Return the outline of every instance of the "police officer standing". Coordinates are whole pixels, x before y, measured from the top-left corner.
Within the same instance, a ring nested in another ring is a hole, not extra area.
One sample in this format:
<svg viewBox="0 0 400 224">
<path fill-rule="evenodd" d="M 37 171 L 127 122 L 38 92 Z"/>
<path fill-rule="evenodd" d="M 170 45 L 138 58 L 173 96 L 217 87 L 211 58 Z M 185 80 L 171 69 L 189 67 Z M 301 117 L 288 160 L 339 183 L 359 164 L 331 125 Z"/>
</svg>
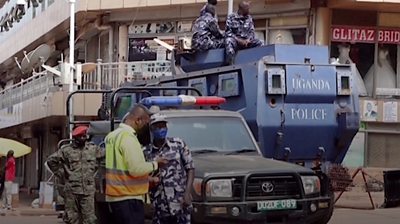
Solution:
<svg viewBox="0 0 400 224">
<path fill-rule="evenodd" d="M 219 28 L 217 21 L 215 17 L 215 7 L 211 4 L 207 4 L 205 7 L 204 12 L 195 22 L 192 28 L 193 33 L 192 40 L 192 49 L 199 51 L 205 51 L 211 49 L 222 48 L 224 45 L 224 37 L 222 33 Z"/>
<path fill-rule="evenodd" d="M 230 14 L 227 19 L 226 23 L 225 36 L 226 60 L 228 64 L 232 64 L 235 55 L 237 50 L 261 46 L 262 42 L 255 37 L 255 30 L 253 20 L 249 13 L 250 3 L 246 1 L 242 1 L 239 5 L 238 11 Z"/>
<path fill-rule="evenodd" d="M 190 151 L 184 141 L 178 138 L 167 138 L 167 122 L 164 116 L 156 114 L 152 116 L 150 125 L 151 135 L 153 140 L 151 145 L 144 151 L 148 160 L 155 160 L 156 158 L 163 157 L 169 161 L 167 165 L 156 173 L 152 175 L 152 182 L 155 186 L 150 189 L 149 195 L 155 210 L 153 224 L 190 224 L 191 220 L 192 200 L 191 196 L 192 186 L 194 179 L 194 165 Z"/>
<path fill-rule="evenodd" d="M 101 152 L 99 148 L 88 140 L 87 133 L 88 127 L 84 126 L 78 126 L 73 131 L 72 136 L 74 140 L 71 144 L 65 145 L 47 159 L 48 166 L 53 173 L 58 174 L 64 174 L 65 182 L 64 192 L 65 196 L 65 201 L 66 223 L 71 224 L 92 224 L 96 223 L 96 218 L 94 208 L 94 199 L 95 187 L 94 176 L 98 166 L 97 159 L 101 157 Z"/>
</svg>

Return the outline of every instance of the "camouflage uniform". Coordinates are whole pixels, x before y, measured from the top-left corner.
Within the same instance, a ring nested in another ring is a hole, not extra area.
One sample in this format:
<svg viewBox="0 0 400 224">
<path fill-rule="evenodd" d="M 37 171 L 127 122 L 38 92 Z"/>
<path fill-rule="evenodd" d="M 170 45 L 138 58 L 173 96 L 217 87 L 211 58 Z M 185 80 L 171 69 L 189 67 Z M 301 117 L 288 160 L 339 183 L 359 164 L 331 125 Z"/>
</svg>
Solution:
<svg viewBox="0 0 400 224">
<path fill-rule="evenodd" d="M 256 47 L 261 46 L 262 42 L 255 37 L 255 30 L 253 21 L 251 15 L 242 16 L 237 13 L 233 13 L 228 16 L 226 23 L 225 38 L 226 54 L 228 58 L 233 58 L 237 50 L 242 49 Z M 247 47 L 240 46 L 235 38 L 236 37 L 249 40 L 250 42 Z"/>
<path fill-rule="evenodd" d="M 87 142 L 83 149 L 80 148 L 73 143 L 68 145 L 64 145 L 61 149 L 51 155 L 47 161 L 49 168 L 56 174 L 60 175 L 65 175 L 65 185 L 64 189 L 65 199 L 65 217 L 67 217 L 66 223 L 71 224 L 92 224 L 96 223 L 96 218 L 94 208 L 94 199 L 95 187 L 94 176 L 98 166 L 97 159 L 101 157 L 101 151 L 96 145 Z"/>
<path fill-rule="evenodd" d="M 160 183 L 149 191 L 150 198 L 155 210 L 155 214 L 153 220 L 153 224 L 166 224 L 162 220 L 170 218 L 175 219 L 177 224 L 191 224 L 190 219 L 192 206 L 185 208 L 182 205 L 186 188 L 187 181 L 188 179 L 186 170 L 194 169 L 194 165 L 190 151 L 184 142 L 184 141 L 178 138 L 167 138 L 164 145 L 161 149 L 146 147 L 145 152 L 146 160 L 151 161 L 160 156 L 170 161 L 167 166 L 159 170 Z"/>
<path fill-rule="evenodd" d="M 224 45 L 223 35 L 220 30 L 217 21 L 211 14 L 208 12 L 198 18 L 195 22 L 192 29 L 193 34 L 192 41 L 192 49 L 200 51 L 205 51 L 211 49 L 222 48 Z"/>
</svg>

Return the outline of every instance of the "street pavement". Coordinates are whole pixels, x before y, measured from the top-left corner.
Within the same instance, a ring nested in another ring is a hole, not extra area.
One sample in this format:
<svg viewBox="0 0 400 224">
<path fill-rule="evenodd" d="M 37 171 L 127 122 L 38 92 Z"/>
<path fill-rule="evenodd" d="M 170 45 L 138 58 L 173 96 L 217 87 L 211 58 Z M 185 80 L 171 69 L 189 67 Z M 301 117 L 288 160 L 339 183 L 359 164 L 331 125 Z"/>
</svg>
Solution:
<svg viewBox="0 0 400 224">
<path fill-rule="evenodd" d="M 394 209 L 386 209 L 364 210 L 342 209 L 336 209 L 332 218 L 329 224 L 400 224 L 400 211 L 399 207 Z"/>
<path fill-rule="evenodd" d="M 365 210 L 371 207 L 371 202 L 367 193 L 360 188 L 355 187 L 352 191 L 344 193 L 337 202 L 336 205 L 340 207 L 335 208 L 334 214 L 329 224 L 400 224 L 400 207 L 391 209 L 378 208 L 383 204 L 384 198 L 383 192 L 372 192 L 371 194 L 374 206 L 377 208 L 373 210 Z M 0 216 L 0 224 L 59 224 L 63 223 L 61 219 L 57 219 L 56 214 L 51 208 L 47 209 L 34 209 L 29 206 L 33 198 L 26 198 L 26 196 L 20 195 L 20 207 L 13 212 L 9 212 L 6 216 Z M 369 175 L 382 179 L 381 170 L 373 171 L 375 170 L 368 170 Z M 362 180 L 356 180 L 353 182 L 357 185 L 363 185 Z M 349 207 L 354 209 L 343 208 L 341 207 Z M 336 198 L 339 196 L 336 193 Z"/>
<path fill-rule="evenodd" d="M 332 218 L 329 224 L 400 224 L 400 208 L 388 209 L 363 210 L 355 209 L 343 209 L 340 208 L 336 209 Z M 58 219 L 54 216 L 0 216 L 0 224 L 60 224 L 62 223 L 61 219 Z"/>
</svg>

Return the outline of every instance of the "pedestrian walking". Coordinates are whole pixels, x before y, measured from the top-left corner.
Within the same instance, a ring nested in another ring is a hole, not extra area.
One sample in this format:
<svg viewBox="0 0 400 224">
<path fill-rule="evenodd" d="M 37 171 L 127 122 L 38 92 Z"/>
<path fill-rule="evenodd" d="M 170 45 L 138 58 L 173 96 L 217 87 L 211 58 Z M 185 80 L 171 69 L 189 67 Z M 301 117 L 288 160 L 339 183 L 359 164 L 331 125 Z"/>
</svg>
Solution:
<svg viewBox="0 0 400 224">
<path fill-rule="evenodd" d="M 157 114 L 152 116 L 150 125 L 152 140 L 152 144 L 144 151 L 148 160 L 154 160 L 160 157 L 168 158 L 168 164 L 157 172 L 153 174 L 151 180 L 155 186 L 150 189 L 150 198 L 155 211 L 153 218 L 153 224 L 191 224 L 192 201 L 191 194 L 194 177 L 194 165 L 190 150 L 182 139 L 175 137 L 167 137 L 168 128 L 167 127 L 167 122 L 164 116 Z"/>
<path fill-rule="evenodd" d="M 14 156 L 14 152 L 13 150 L 9 150 L 7 154 L 7 158 L 5 168 L 4 186 L 3 197 L 3 203 L 4 209 L 11 210 L 12 208 L 12 189 L 13 183 L 15 179 L 15 175 L 16 165 Z"/>
<path fill-rule="evenodd" d="M 112 218 L 115 224 L 144 224 L 144 196 L 148 193 L 149 183 L 149 174 L 155 171 L 160 167 L 164 166 L 167 162 L 164 158 L 159 158 L 155 161 L 151 162 L 146 162 L 144 156 L 142 148 L 138 138 L 149 132 L 149 122 L 151 113 L 144 105 L 136 104 L 125 117 L 117 129 L 107 135 L 105 139 L 106 149 L 106 200 L 111 208 Z"/>
</svg>

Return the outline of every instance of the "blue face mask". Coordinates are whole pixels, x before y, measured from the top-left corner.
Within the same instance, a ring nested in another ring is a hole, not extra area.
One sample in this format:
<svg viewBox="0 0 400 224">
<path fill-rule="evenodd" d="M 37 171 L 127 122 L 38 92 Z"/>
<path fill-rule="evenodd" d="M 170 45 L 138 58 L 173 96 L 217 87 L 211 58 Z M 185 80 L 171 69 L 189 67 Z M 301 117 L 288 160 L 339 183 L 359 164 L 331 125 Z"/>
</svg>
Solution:
<svg viewBox="0 0 400 224">
<path fill-rule="evenodd" d="M 152 131 L 153 138 L 156 140 L 164 139 L 166 138 L 168 129 L 166 128 L 159 128 L 161 129 L 156 129 Z"/>
</svg>

